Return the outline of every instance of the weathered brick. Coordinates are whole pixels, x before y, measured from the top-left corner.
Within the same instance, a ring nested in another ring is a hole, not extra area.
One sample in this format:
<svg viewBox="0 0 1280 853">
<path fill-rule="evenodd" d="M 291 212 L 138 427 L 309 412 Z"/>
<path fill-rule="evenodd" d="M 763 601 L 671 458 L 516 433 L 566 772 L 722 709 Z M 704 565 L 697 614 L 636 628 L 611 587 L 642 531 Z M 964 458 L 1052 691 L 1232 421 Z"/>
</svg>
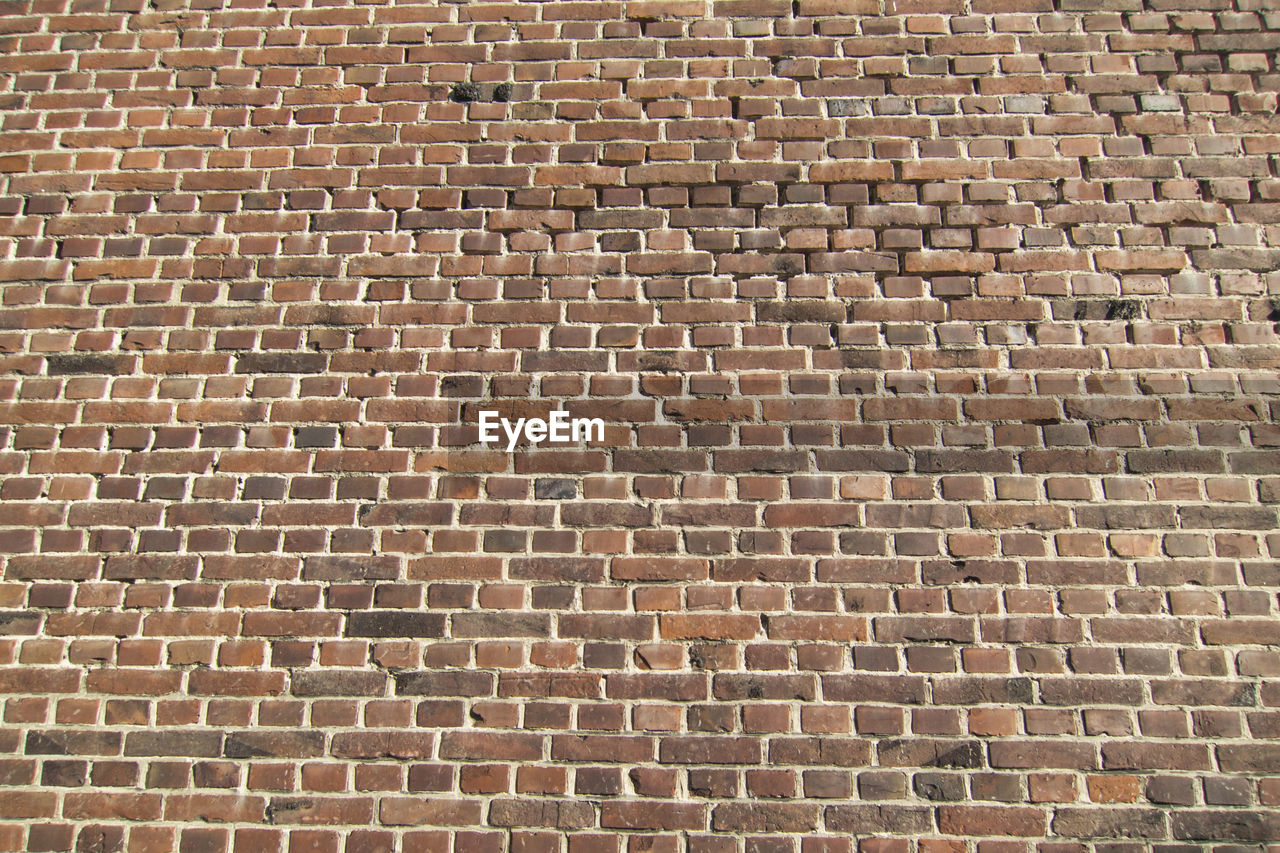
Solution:
<svg viewBox="0 0 1280 853">
<path fill-rule="evenodd" d="M 1047 829 L 1046 811 L 1032 807 L 964 805 L 960 806 L 940 806 L 938 810 L 938 826 L 944 833 L 963 835 L 1028 836 L 1042 836 Z"/>
<path fill-rule="evenodd" d="M 719 831 L 740 832 L 808 833 L 818 829 L 820 806 L 797 803 L 769 803 L 755 802 L 740 804 L 736 803 L 717 805 L 712 814 L 712 827 Z"/>
<path fill-rule="evenodd" d="M 1237 842 L 1247 843 L 1268 841 L 1275 837 L 1278 829 L 1276 815 L 1272 813 L 1243 810 L 1187 810 L 1174 813 L 1171 818 L 1172 837 L 1179 840 Z"/>
<path fill-rule="evenodd" d="M 505 760 L 536 760 L 541 758 L 543 741 L 541 736 L 531 734 L 492 732 L 447 732 L 441 737 L 440 754 L 442 758 Z"/>
<path fill-rule="evenodd" d="M 706 807 L 700 804 L 653 801 L 605 802 L 600 809 L 600 826 L 607 829 L 636 829 L 662 831 L 698 831 L 706 828 Z"/>
<path fill-rule="evenodd" d="M 446 617 L 442 614 L 420 613 L 410 613 L 394 611 L 368 611 L 351 613 L 348 617 L 345 636 L 374 638 L 393 637 L 419 637 L 438 638 L 444 635 Z"/>
<path fill-rule="evenodd" d="M 331 750 L 334 757 L 365 759 L 391 758 L 396 759 L 421 759 L 430 757 L 437 740 L 436 735 L 431 733 L 396 731 L 374 731 L 340 733 L 333 736 Z"/>
<path fill-rule="evenodd" d="M 489 825 L 504 827 L 545 827 L 566 830 L 587 828 L 594 825 L 596 818 L 595 809 L 590 803 L 568 801 L 525 799 L 521 800 L 499 799 L 494 801 L 489 811 Z"/>
<path fill-rule="evenodd" d="M 687 735 L 666 737 L 661 740 L 659 748 L 659 760 L 663 763 L 688 764 L 758 764 L 762 756 L 761 742 L 757 739 L 746 737 L 710 737 Z"/>
</svg>

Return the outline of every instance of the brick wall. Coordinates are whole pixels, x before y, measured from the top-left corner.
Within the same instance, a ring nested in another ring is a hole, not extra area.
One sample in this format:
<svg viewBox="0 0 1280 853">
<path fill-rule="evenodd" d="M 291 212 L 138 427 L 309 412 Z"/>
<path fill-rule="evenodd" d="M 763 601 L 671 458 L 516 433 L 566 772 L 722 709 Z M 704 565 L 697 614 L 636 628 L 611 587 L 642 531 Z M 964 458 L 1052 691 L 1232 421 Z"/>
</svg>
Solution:
<svg viewBox="0 0 1280 853">
<path fill-rule="evenodd" d="M 1269 0 L 693 0 L 504 3 L 265 0 L 33 0 L 0 6 L 0 781 L 0 849 L 40 851 L 501 851 L 755 853 L 1113 851 L 1261 848 L 1280 839 L 1280 621 L 1278 614 L 1280 211 L 1280 14 Z M 478 411 L 542 415 L 557 406 L 608 422 L 603 444 L 505 451 L 475 442 Z"/>
</svg>

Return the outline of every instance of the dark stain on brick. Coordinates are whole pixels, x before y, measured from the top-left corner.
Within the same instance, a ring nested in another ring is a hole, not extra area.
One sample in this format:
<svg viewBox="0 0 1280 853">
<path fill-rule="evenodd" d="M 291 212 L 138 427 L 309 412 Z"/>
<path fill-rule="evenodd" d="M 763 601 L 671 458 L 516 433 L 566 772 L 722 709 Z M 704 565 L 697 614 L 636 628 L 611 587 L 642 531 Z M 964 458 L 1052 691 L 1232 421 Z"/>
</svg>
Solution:
<svg viewBox="0 0 1280 853">
<path fill-rule="evenodd" d="M 329 358 L 323 353 L 301 352 L 272 352 L 270 353 L 251 353 L 240 355 L 236 360 L 235 373 L 242 374 L 274 373 L 279 374 L 311 374 L 325 372 Z"/>
<path fill-rule="evenodd" d="M 1234 707 L 1256 707 L 1258 704 L 1258 684 L 1253 682 L 1249 682 L 1244 684 L 1240 685 L 1239 689 L 1230 697 L 1229 704 Z"/>
<path fill-rule="evenodd" d="M 917 773 L 913 779 L 913 790 L 922 798 L 934 801 L 958 801 L 964 799 L 966 794 L 965 777 L 960 774 L 934 773 Z"/>
<path fill-rule="evenodd" d="M 276 825 L 282 818 L 284 823 L 293 823 L 291 817 L 294 813 L 305 811 L 313 806 L 313 800 L 298 798 L 288 799 L 272 798 L 265 807 L 265 822 L 270 825 Z"/>
<path fill-rule="evenodd" d="M 449 92 L 449 100 L 460 103 L 469 103 L 481 100 L 481 89 L 477 84 L 469 82 L 458 82 L 453 85 Z"/>
<path fill-rule="evenodd" d="M 484 393 L 484 377 L 477 375 L 448 375 L 441 380 L 439 394 L 443 397 L 478 397 Z"/>
<path fill-rule="evenodd" d="M 971 769 L 983 767 L 985 763 L 983 749 L 981 743 L 977 741 L 966 741 L 955 748 L 945 752 L 941 752 L 933 763 L 935 766 Z"/>
<path fill-rule="evenodd" d="M 468 697 L 493 696 L 496 681 L 493 673 L 470 671 L 456 671 L 445 671 L 402 672 L 394 674 L 396 695 L 409 696 L 457 696 Z"/>
<path fill-rule="evenodd" d="M 384 694 L 387 678 L 384 672 L 373 671 L 332 669 L 316 671 L 295 671 L 291 677 L 291 694 L 300 697 L 380 697 Z"/>
<path fill-rule="evenodd" d="M 21 611 L 0 612 L 0 635 L 8 636 L 17 635 L 32 635 L 36 634 L 40 624 L 40 614 L 35 612 Z"/>
<path fill-rule="evenodd" d="M 535 481 L 535 498 L 545 500 L 562 500 L 577 498 L 577 488 L 575 480 L 564 479 L 541 478 Z"/>
<path fill-rule="evenodd" d="M 88 763 L 84 761 L 46 760 L 42 765 L 41 781 L 42 785 L 58 787 L 77 787 L 85 784 L 87 780 Z"/>
<path fill-rule="evenodd" d="M 352 612 L 347 618 L 346 636 L 375 638 L 394 637 L 413 637 L 438 638 L 444 635 L 445 616 L 443 614 L 402 611 L 380 610 Z"/>
<path fill-rule="evenodd" d="M 387 555 L 312 555 L 304 558 L 302 576 L 305 581 L 338 581 L 391 580 L 397 578 L 398 562 L 395 557 Z"/>
<path fill-rule="evenodd" d="M 1138 318 L 1141 313 L 1140 303 L 1135 300 L 1112 299 L 1107 301 L 1106 310 L 1106 320 L 1126 320 Z"/>
<path fill-rule="evenodd" d="M 321 731 L 251 731 L 229 732 L 223 744 L 223 755 L 227 758 L 240 759 L 265 757 L 292 758 L 315 757 L 323 754 L 325 736 Z"/>
<path fill-rule="evenodd" d="M 106 732 L 63 730 L 28 731 L 25 742 L 25 755 L 114 755 L 119 752 L 122 736 L 119 732 Z"/>
<path fill-rule="evenodd" d="M 131 373 L 136 359 L 132 356 L 89 354 L 47 355 L 47 371 L 50 376 L 58 376 L 86 374 L 125 375 Z"/>
</svg>

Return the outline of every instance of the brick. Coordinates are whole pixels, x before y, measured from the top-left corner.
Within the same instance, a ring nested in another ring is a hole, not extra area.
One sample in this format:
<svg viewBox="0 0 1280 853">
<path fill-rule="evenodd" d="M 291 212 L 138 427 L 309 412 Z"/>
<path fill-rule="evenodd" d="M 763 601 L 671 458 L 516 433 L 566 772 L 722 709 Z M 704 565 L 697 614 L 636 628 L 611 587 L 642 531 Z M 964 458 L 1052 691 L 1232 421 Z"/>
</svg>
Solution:
<svg viewBox="0 0 1280 853">
<path fill-rule="evenodd" d="M 989 748 L 992 767 L 1033 769 L 1044 768 L 1077 769 L 1092 769 L 1098 766 L 1097 751 L 1089 744 L 1060 744 L 1053 741 L 1013 741 L 1005 740 L 992 743 Z"/>
<path fill-rule="evenodd" d="M 397 695 L 446 696 L 493 696 L 496 680 L 492 673 L 478 672 L 443 671 L 426 671 L 424 672 L 400 672 L 395 674 L 395 690 Z"/>
<path fill-rule="evenodd" d="M 851 738 L 825 737 L 774 738 L 770 740 L 768 754 L 770 763 L 776 765 L 789 765 L 855 767 L 868 766 L 871 762 L 871 749 L 868 741 Z"/>
<path fill-rule="evenodd" d="M 594 825 L 596 819 L 595 808 L 589 803 L 566 801 L 528 799 L 517 800 L 498 799 L 489 808 L 489 825 L 504 827 L 527 826 L 566 829 L 582 829 Z"/>
<path fill-rule="evenodd" d="M 475 826 L 481 822 L 483 807 L 481 801 L 448 798 L 428 799 L 389 797 L 381 800 L 378 816 L 381 823 L 387 826 Z"/>
<path fill-rule="evenodd" d="M 1245 843 L 1267 841 L 1275 836 L 1276 822 L 1274 814 L 1254 813 L 1231 810 L 1189 810 L 1175 813 L 1171 819 L 1173 838 L 1179 840 L 1241 842 Z"/>
<path fill-rule="evenodd" d="M 1110 770 L 1144 770 L 1167 769 L 1190 770 L 1208 770 L 1211 763 L 1206 745 L 1196 743 L 1168 744 L 1159 752 L 1148 751 L 1134 744 L 1116 742 L 1103 744 L 1102 751 L 1104 768 Z"/>
<path fill-rule="evenodd" d="M 1093 838 L 1126 838 L 1163 839 L 1168 837 L 1167 817 L 1162 810 L 1131 808 L 1122 809 L 1078 808 L 1063 808 L 1056 813 L 1052 823 L 1053 832 L 1064 837 Z"/>
<path fill-rule="evenodd" d="M 637 829 L 662 831 L 703 830 L 706 826 L 706 807 L 700 804 L 653 801 L 630 801 L 603 803 L 600 810 L 600 826 L 607 829 Z"/>
<path fill-rule="evenodd" d="M 223 743 L 223 754 L 228 758 L 274 757 L 281 758 L 298 758 L 317 757 L 324 754 L 324 736 L 317 732 L 303 731 L 244 731 L 228 733 Z"/>
<path fill-rule="evenodd" d="M 1039 836 L 1044 834 L 1046 827 L 1046 813 L 1041 809 L 1011 806 L 941 806 L 938 810 L 938 826 L 944 833 L 964 835 L 1029 836 Z"/>
<path fill-rule="evenodd" d="M 832 805 L 824 808 L 824 820 L 829 831 L 851 834 L 880 835 L 889 828 L 894 833 L 923 835 L 933 831 L 931 809 L 916 806 L 860 804 L 856 805 Z"/>
<path fill-rule="evenodd" d="M 623 737 L 608 735 L 557 735 L 552 738 L 551 752 L 552 758 L 564 761 L 587 762 L 618 762 L 632 764 L 646 763 L 653 759 L 654 745 L 650 737 Z"/>
<path fill-rule="evenodd" d="M 746 614 L 728 614 L 695 616 L 690 614 L 662 614 L 659 618 L 659 630 L 662 638 L 672 640 L 704 639 L 721 640 L 747 640 L 755 638 L 761 629 L 760 617 Z"/>
<path fill-rule="evenodd" d="M 643 673 L 639 674 L 611 674 L 605 676 L 607 696 L 612 699 L 663 699 L 673 701 L 695 701 L 709 698 L 709 684 L 706 675 L 694 673 Z"/>
<path fill-rule="evenodd" d="M 766 803 L 756 802 L 748 804 L 724 804 L 716 806 L 712 814 L 712 826 L 719 831 L 809 833 L 817 829 L 819 821 L 819 806 L 797 803 Z"/>
<path fill-rule="evenodd" d="M 1257 774 L 1274 772 L 1274 768 L 1280 764 L 1280 751 L 1271 744 L 1256 744 L 1250 747 L 1223 744 L 1217 748 L 1219 765 L 1224 772 Z"/>
<path fill-rule="evenodd" d="M 440 742 L 440 758 L 449 758 L 503 760 L 536 760 L 541 757 L 543 739 L 538 735 L 495 732 L 446 732 Z"/>
<path fill-rule="evenodd" d="M 222 751 L 223 736 L 220 732 L 206 731 L 184 731 L 180 730 L 158 731 L 131 731 L 126 737 L 124 745 L 124 756 L 165 756 L 218 757 Z"/>
<path fill-rule="evenodd" d="M 659 761 L 663 763 L 688 764 L 757 764 L 761 759 L 761 743 L 756 739 L 744 737 L 707 737 L 688 735 L 662 738 L 659 749 Z"/>
</svg>

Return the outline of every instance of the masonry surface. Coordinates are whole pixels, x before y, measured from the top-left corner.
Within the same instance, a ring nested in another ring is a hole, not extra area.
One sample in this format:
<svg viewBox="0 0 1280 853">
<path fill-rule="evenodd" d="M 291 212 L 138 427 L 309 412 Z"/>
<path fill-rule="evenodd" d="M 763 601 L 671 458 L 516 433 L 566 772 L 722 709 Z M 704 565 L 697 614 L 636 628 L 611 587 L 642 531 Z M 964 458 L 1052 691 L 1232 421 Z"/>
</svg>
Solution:
<svg viewBox="0 0 1280 853">
<path fill-rule="evenodd" d="M 1280 840 L 1280 427 L 1280 117 L 1280 10 L 1265 0 L 666 0 L 654 2 L 313 2 L 305 0 L 38 0 L 0 4 L 0 849 L 36 851 L 594 853 L 892 853 L 1261 850 Z M 556 408 L 607 423 L 604 442 L 506 451 L 477 443 L 478 412 L 541 418 Z"/>
</svg>

